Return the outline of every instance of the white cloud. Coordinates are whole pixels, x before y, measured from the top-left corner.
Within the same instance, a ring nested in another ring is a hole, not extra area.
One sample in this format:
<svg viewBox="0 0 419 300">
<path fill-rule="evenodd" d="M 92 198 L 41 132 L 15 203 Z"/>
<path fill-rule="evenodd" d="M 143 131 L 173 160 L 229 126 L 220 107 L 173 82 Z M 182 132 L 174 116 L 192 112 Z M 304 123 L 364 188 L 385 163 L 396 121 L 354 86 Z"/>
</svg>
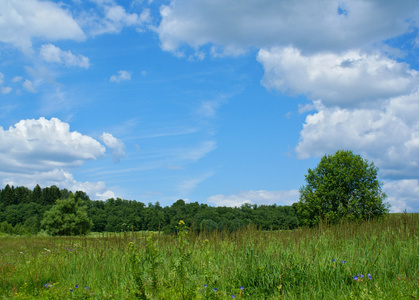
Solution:
<svg viewBox="0 0 419 300">
<path fill-rule="evenodd" d="M 135 27 L 139 31 L 143 31 L 145 26 L 146 25 L 151 22 L 150 9 L 145 9 L 139 14 L 126 12 L 125 8 L 117 4 L 113 1 L 108 1 L 94 0 L 101 10 L 102 15 L 92 15 L 86 16 L 84 21 L 89 30 L 92 35 L 97 35 L 109 33 L 118 33 L 125 27 Z"/>
<path fill-rule="evenodd" d="M 201 143 L 198 147 L 187 150 L 181 151 L 184 153 L 181 155 L 183 159 L 187 160 L 196 161 L 200 159 L 212 151 L 216 149 L 216 142 L 214 141 L 206 141 Z"/>
<path fill-rule="evenodd" d="M 181 195 L 186 195 L 190 193 L 192 191 L 202 182 L 211 177 L 216 173 L 213 172 L 207 172 L 203 174 L 190 179 L 187 179 L 183 181 L 178 185 L 177 189 Z"/>
<path fill-rule="evenodd" d="M 22 172 L 22 173 L 59 168 L 73 167 L 81 165 L 85 160 L 96 159 L 104 154 L 105 148 L 99 142 L 92 138 L 75 131 L 70 131 L 69 123 L 65 123 L 55 118 L 48 120 L 46 118 L 22 120 L 7 130 L 0 127 L 0 159 L 3 171 L 14 172 Z"/>
<path fill-rule="evenodd" d="M 270 191 L 262 190 L 254 191 L 245 191 L 241 192 L 236 195 L 224 195 L 220 194 L 212 196 L 207 199 L 207 202 L 218 206 L 239 207 L 245 203 L 261 205 L 271 205 L 275 204 L 282 205 L 290 205 L 293 203 L 298 201 L 299 195 L 299 190 L 279 191 Z"/>
<path fill-rule="evenodd" d="M 12 90 L 12 88 L 10 87 L 5 87 L 1 86 L 2 84 L 3 86 L 4 80 L 4 74 L 0 72 L 0 85 L 0 89 L 2 94 L 9 94 Z"/>
<path fill-rule="evenodd" d="M 388 195 L 388 201 L 391 205 L 390 211 L 399 213 L 405 210 L 408 212 L 419 212 L 419 181 L 416 179 L 412 179 L 410 180 L 402 180 L 390 182 L 386 182 L 383 187 L 383 191 Z"/>
<path fill-rule="evenodd" d="M 343 54 L 323 53 L 303 56 L 300 51 L 291 47 L 285 48 L 274 48 L 267 50 L 263 49 L 258 52 L 258 61 L 263 65 L 265 72 L 262 82 L 265 87 L 276 89 L 293 94 L 305 94 L 314 100 L 321 99 L 324 105 L 359 105 L 373 101 L 386 99 L 397 96 L 408 94 L 419 86 L 419 72 L 411 69 L 404 63 L 400 63 L 378 54 L 372 55 L 363 54 L 359 51 L 348 51 Z"/>
<path fill-rule="evenodd" d="M 0 42 L 9 43 L 17 47 L 26 52 L 31 51 L 32 39 L 39 38 L 46 40 L 56 40 L 67 39 L 80 41 L 85 39 L 85 35 L 76 22 L 69 13 L 58 5 L 48 1 L 26 0 L 17 1 L 9 0 L 0 1 Z"/>
<path fill-rule="evenodd" d="M 47 119 L 41 118 L 39 119 L 22 120 L 7 130 L 0 127 L 0 163 L 2 167 L 0 171 L 0 181 L 3 185 L 8 184 L 31 186 L 38 184 L 45 186 L 55 185 L 73 190 L 83 190 L 91 197 L 95 199 L 103 199 L 111 194 L 104 182 L 78 182 L 68 170 L 81 165 L 88 160 L 95 160 L 105 154 L 105 147 L 96 140 L 90 137 L 75 131 L 70 131 L 70 125 L 55 118 Z"/>
<path fill-rule="evenodd" d="M 20 76 L 16 76 L 12 78 L 12 82 L 15 83 L 21 81 L 23 78 Z"/>
<path fill-rule="evenodd" d="M 88 69 L 90 65 L 88 58 L 82 55 L 75 55 L 70 52 L 72 51 L 64 51 L 57 47 L 51 44 L 46 44 L 41 46 L 40 54 L 43 60 L 47 62 L 58 63 L 64 64 L 68 67 L 79 67 L 83 68 Z"/>
<path fill-rule="evenodd" d="M 79 191 L 84 191 L 93 200 L 105 200 L 109 198 L 114 198 L 115 194 L 106 187 L 105 183 L 101 181 L 97 182 L 80 182 L 74 179 L 72 174 L 62 169 L 54 169 L 50 171 L 43 171 L 26 174 L 22 174 L 4 173 L 0 171 L 0 180 L 2 187 L 7 184 L 17 186 L 35 187 L 38 183 L 42 187 L 48 187 L 52 185 L 55 185 L 61 188 L 65 188 L 74 192 Z"/>
<path fill-rule="evenodd" d="M 1 87 L 1 93 L 3 94 L 7 94 L 11 93 L 12 89 L 11 87 Z"/>
<path fill-rule="evenodd" d="M 108 133 L 103 133 L 100 138 L 106 146 L 112 150 L 112 154 L 115 162 L 119 162 L 121 157 L 121 156 L 125 155 L 125 146 L 123 142 L 119 139 L 115 138 L 112 134 Z"/>
<path fill-rule="evenodd" d="M 33 84 L 30 80 L 26 79 L 22 84 L 22 87 L 27 91 L 32 93 L 36 93 L 37 92 Z"/>
<path fill-rule="evenodd" d="M 131 80 L 131 72 L 129 72 L 125 70 L 120 70 L 122 71 L 118 71 L 118 75 L 112 75 L 110 78 L 110 82 L 114 82 L 118 83 L 122 81 L 127 81 Z"/>
<path fill-rule="evenodd" d="M 417 20 L 419 6 L 414 0 L 406 0 L 395 5 L 391 1 L 387 2 L 376 0 L 356 0 L 344 3 L 346 14 L 340 14 L 338 9 L 342 7 L 342 1 L 338 0 L 331 1 L 327 0 L 314 1 L 308 0 L 289 1 L 259 0 L 240 1 L 204 0 L 200 1 L 190 0 L 172 0 L 169 5 L 162 5 L 160 11 L 162 21 L 156 29 L 164 50 L 176 52 L 186 44 L 196 49 L 209 43 L 221 49 L 215 53 L 239 54 L 249 47 L 263 48 L 277 46 L 287 46 L 292 45 L 305 51 L 342 50 L 361 47 L 385 40 L 391 37 L 400 35 L 408 30 L 409 26 Z"/>
<path fill-rule="evenodd" d="M 380 169 L 380 175 L 389 178 L 408 178 L 419 176 L 419 119 L 415 116 L 419 115 L 419 91 L 406 96 L 393 98 L 380 107 L 367 109 L 329 108 L 325 106 L 319 101 L 314 103 L 317 112 L 307 116 L 300 135 L 300 140 L 295 150 L 300 158 L 307 158 L 311 156 L 321 156 L 326 153 L 332 153 L 339 149 L 348 149 L 361 154 L 375 163 Z"/>
</svg>

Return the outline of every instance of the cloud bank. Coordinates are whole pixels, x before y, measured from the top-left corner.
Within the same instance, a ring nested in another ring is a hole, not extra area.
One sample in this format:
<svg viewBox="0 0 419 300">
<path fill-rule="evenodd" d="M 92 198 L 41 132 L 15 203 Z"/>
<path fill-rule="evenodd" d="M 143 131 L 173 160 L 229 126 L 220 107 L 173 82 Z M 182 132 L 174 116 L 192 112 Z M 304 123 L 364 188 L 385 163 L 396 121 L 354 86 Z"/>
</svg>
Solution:
<svg viewBox="0 0 419 300">
<path fill-rule="evenodd" d="M 220 194 L 212 196 L 207 199 L 207 202 L 211 203 L 217 206 L 239 207 L 245 203 L 261 205 L 271 205 L 275 204 L 282 205 L 290 205 L 293 203 L 298 201 L 299 192 L 298 190 L 282 191 L 272 191 L 260 190 L 258 191 L 243 191 L 235 195 L 224 195 Z"/>
<path fill-rule="evenodd" d="M 86 37 L 83 31 L 72 17 L 70 13 L 62 8 L 57 4 L 47 1 L 25 0 L 20 1 L 4 0 L 0 2 L 0 11 L 2 12 L 0 16 L 0 42 L 9 43 L 25 52 L 31 52 L 32 40 L 37 38 L 56 41 L 65 39 L 79 41 L 83 41 Z"/>
<path fill-rule="evenodd" d="M 106 148 L 95 139 L 75 131 L 71 131 L 68 123 L 63 122 L 56 118 L 47 119 L 41 118 L 20 121 L 6 131 L 0 126 L 0 163 L 2 167 L 0 173 L 0 180 L 2 184 L 23 185 L 30 187 L 39 184 L 45 186 L 56 185 L 60 187 L 75 190 L 83 190 L 96 200 L 101 195 L 111 195 L 103 182 L 78 182 L 69 171 L 80 166 L 89 160 L 95 160 L 105 155 Z M 111 148 L 122 144 L 110 134 L 106 134 L 106 145 Z M 116 140 L 117 144 L 108 142 Z"/>
</svg>

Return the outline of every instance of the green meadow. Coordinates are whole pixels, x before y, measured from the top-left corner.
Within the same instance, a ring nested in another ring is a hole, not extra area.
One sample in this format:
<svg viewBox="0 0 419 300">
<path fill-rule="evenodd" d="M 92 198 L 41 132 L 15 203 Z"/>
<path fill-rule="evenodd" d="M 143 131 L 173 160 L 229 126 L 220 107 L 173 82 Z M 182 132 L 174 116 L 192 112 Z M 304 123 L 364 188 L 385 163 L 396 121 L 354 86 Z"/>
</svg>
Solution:
<svg viewBox="0 0 419 300">
<path fill-rule="evenodd" d="M 390 214 L 381 219 L 357 223 L 344 223 L 331 226 L 323 223 L 316 227 L 291 230 L 263 231 L 250 226 L 237 231 L 217 231 L 196 233 L 188 228 L 180 220 L 176 235 L 153 232 L 131 232 L 91 234 L 85 237 L 13 236 L 0 236 L 0 299 L 419 299 L 419 214 Z"/>
</svg>

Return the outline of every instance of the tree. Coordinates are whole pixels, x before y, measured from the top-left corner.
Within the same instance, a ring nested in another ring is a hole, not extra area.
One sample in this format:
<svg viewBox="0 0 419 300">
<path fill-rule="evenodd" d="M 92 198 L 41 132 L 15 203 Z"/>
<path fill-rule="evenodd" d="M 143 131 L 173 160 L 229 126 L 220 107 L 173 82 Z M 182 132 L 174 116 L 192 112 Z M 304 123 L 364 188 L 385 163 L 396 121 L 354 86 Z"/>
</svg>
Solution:
<svg viewBox="0 0 419 300">
<path fill-rule="evenodd" d="M 34 203 L 42 204 L 41 201 L 42 195 L 42 191 L 41 187 L 37 184 L 34 188 L 31 195 L 30 200 L 31 198 L 31 202 L 36 202 Z"/>
<path fill-rule="evenodd" d="M 304 176 L 307 184 L 300 189 L 300 200 L 297 207 L 301 225 L 305 225 L 312 226 L 323 220 L 333 223 L 337 223 L 343 218 L 347 218 L 351 220 L 362 220 L 375 217 L 380 216 L 388 212 L 388 204 L 383 202 L 387 196 L 381 191 L 381 184 L 377 179 L 378 168 L 364 159 L 359 155 L 355 155 L 351 151 L 341 150 L 332 155 L 326 155 L 322 157 L 317 167 L 313 170 L 309 169 L 308 174 Z"/>
<path fill-rule="evenodd" d="M 83 205 L 83 201 L 79 198 L 77 198 L 71 193 L 68 198 L 56 201 L 56 202 L 49 211 L 45 212 L 44 217 L 41 223 L 41 227 L 45 229 L 50 235 L 83 235 L 87 234 L 93 225 L 87 215 L 87 207 Z"/>
</svg>

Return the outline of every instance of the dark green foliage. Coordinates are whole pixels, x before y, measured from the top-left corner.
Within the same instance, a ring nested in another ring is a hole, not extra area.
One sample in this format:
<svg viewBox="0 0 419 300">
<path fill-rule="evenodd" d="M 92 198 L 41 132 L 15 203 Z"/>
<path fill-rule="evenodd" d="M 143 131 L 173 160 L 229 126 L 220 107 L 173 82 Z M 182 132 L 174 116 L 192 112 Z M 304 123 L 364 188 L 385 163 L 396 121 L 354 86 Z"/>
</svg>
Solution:
<svg viewBox="0 0 419 300">
<path fill-rule="evenodd" d="M 300 189 L 300 200 L 297 206 L 300 221 L 302 225 L 312 226 L 318 223 L 322 220 L 332 223 L 336 223 L 345 218 L 352 220 L 363 220 L 383 215 L 388 212 L 388 207 L 383 201 L 386 196 L 381 189 L 381 184 L 377 178 L 378 169 L 373 164 L 363 159 L 360 155 L 356 155 L 349 151 L 338 151 L 333 155 L 324 155 L 315 170 L 309 169 L 308 173 L 305 177 L 307 184 Z"/>
<path fill-rule="evenodd" d="M 84 235 L 88 233 L 93 224 L 88 218 L 86 210 L 87 208 L 81 199 L 71 195 L 68 199 L 57 200 L 55 205 L 53 205 L 51 209 L 44 214 L 44 217 L 41 223 L 41 227 L 46 229 L 47 232 L 52 235 L 71 236 L 80 235 Z"/>
<path fill-rule="evenodd" d="M 160 230 L 169 233 L 175 233 L 179 220 L 184 220 L 185 224 L 193 231 L 199 232 L 203 230 L 207 232 L 216 230 L 231 232 L 252 224 L 263 230 L 292 229 L 299 227 L 296 211 L 296 206 L 257 205 L 245 204 L 241 207 L 213 207 L 195 202 L 187 203 L 180 198 L 170 206 L 162 207 L 159 202 L 146 204 L 137 201 L 118 198 L 104 201 L 90 200 L 86 193 L 78 191 L 74 194 L 66 189 L 61 190 L 55 186 L 41 188 L 38 184 L 33 190 L 23 187 L 6 186 L 0 193 L 0 222 L 6 222 L 7 226 L 0 227 L 0 232 L 5 232 L 12 228 L 11 232 L 16 233 L 15 227 L 18 226 L 19 232 L 36 233 L 41 229 L 40 223 L 43 219 L 46 211 L 50 210 L 55 201 L 59 199 L 76 198 L 81 200 L 86 209 L 87 216 L 94 224 L 90 231 L 99 232 L 112 232 L 150 230 L 156 231 Z"/>
<path fill-rule="evenodd" d="M 42 205 L 53 205 L 57 199 L 61 199 L 61 194 L 60 189 L 56 186 L 54 185 L 49 188 L 48 187 L 43 189 L 42 191 L 42 195 L 41 200 L 40 199 Z"/>
<path fill-rule="evenodd" d="M 42 190 L 40 186 L 38 185 L 36 185 L 32 192 L 31 197 L 31 202 L 40 203 L 41 205 L 42 197 Z"/>
</svg>

